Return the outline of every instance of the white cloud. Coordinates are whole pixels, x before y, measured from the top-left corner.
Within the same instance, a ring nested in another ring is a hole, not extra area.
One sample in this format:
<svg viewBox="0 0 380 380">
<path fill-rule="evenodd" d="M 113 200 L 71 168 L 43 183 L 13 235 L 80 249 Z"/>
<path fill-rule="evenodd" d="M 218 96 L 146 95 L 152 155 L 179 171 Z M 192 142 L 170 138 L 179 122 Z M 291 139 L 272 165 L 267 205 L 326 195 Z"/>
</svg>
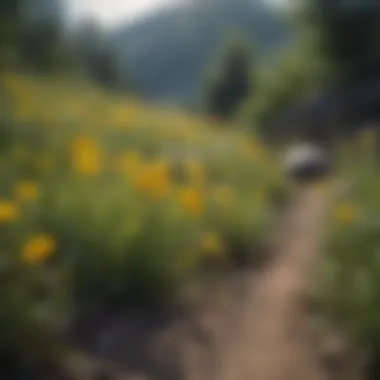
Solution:
<svg viewBox="0 0 380 380">
<path fill-rule="evenodd" d="M 65 0 L 67 5 L 69 20 L 75 22 L 85 17 L 92 17 L 97 19 L 105 27 L 112 27 L 122 22 L 128 22 L 164 7 L 183 2 L 189 2 L 193 0 Z M 264 0 L 276 5 L 282 5 L 287 4 L 289 0 Z"/>
<path fill-rule="evenodd" d="M 70 19 L 74 21 L 90 16 L 99 20 L 104 27 L 114 26 L 114 25 L 124 21 L 129 21 L 147 14 L 160 8 L 180 2 L 185 0 L 66 0 L 68 5 L 68 11 Z"/>
</svg>

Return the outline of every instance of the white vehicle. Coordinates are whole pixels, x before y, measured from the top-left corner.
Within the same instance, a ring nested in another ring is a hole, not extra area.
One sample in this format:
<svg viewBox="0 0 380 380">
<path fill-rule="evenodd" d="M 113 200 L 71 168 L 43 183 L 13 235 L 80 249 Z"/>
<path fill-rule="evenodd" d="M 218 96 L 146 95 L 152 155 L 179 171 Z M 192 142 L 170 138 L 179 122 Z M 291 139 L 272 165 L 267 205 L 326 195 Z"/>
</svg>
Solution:
<svg viewBox="0 0 380 380">
<path fill-rule="evenodd" d="M 285 154 L 284 159 L 284 168 L 288 175 L 297 180 L 305 180 L 314 179 L 325 175 L 328 173 L 330 166 L 327 153 L 322 149 L 314 145 L 308 144 L 300 144 L 290 148 Z"/>
</svg>

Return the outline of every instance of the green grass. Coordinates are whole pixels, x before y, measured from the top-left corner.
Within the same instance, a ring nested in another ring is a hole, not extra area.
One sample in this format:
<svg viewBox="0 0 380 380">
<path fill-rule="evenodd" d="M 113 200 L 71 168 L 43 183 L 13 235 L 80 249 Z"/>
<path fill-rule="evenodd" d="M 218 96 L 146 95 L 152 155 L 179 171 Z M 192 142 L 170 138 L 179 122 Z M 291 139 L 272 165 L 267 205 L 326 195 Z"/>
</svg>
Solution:
<svg viewBox="0 0 380 380">
<path fill-rule="evenodd" d="M 380 163 L 376 149 L 372 144 L 363 142 L 359 136 L 356 140 L 344 143 L 343 148 L 339 150 L 338 161 L 338 167 L 341 177 L 350 184 L 350 189 L 335 202 L 332 209 L 326 236 L 326 257 L 319 269 L 317 275 L 319 294 L 321 298 L 323 315 L 337 328 L 344 331 L 350 338 L 352 343 L 376 356 L 380 343 L 380 305 L 379 301 L 380 273 Z M 374 360 L 380 360 L 379 355 Z"/>
<path fill-rule="evenodd" d="M 36 79 L 10 73 L 2 73 L 0 93 L 5 105 L 1 110 L 0 212 L 1 258 L 0 326 L 1 350 L 30 355 L 36 343 L 47 348 L 54 340 L 55 334 L 72 314 L 86 308 L 89 303 L 119 300 L 144 299 L 149 302 L 161 302 L 174 299 L 183 284 L 203 270 L 205 262 L 213 261 L 227 266 L 233 261 L 237 246 L 254 261 L 258 246 L 276 218 L 276 201 L 287 194 L 288 187 L 275 157 L 258 141 L 229 125 L 223 125 L 179 113 L 174 110 L 146 107 L 136 99 L 106 94 L 88 85 L 41 78 Z"/>
</svg>

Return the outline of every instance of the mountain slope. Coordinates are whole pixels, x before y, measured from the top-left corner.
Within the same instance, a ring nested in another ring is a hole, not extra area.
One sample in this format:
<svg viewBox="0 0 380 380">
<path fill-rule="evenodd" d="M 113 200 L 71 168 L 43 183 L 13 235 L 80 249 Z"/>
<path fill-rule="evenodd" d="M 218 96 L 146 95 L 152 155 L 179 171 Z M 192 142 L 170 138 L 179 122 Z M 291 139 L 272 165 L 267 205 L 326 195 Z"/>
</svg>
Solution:
<svg viewBox="0 0 380 380">
<path fill-rule="evenodd" d="M 287 42 L 291 34 L 290 29 L 276 12 L 259 0 L 237 0 L 233 2 L 223 1 L 206 1 L 202 2 L 198 0 L 191 4 L 160 12 L 131 26 L 118 29 L 114 36 L 114 41 L 118 47 L 131 75 L 144 95 L 154 99 L 161 98 L 182 102 L 193 102 L 197 95 L 203 71 L 227 35 L 234 30 L 242 32 L 253 41 L 259 60 L 268 59 L 269 55 Z"/>
</svg>

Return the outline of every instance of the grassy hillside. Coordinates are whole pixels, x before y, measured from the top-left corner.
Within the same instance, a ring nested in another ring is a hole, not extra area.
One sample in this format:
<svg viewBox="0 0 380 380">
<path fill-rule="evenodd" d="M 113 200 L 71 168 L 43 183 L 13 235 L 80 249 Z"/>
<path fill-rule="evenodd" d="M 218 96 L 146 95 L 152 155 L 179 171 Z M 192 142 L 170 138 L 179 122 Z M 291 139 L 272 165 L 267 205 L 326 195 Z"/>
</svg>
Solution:
<svg viewBox="0 0 380 380">
<path fill-rule="evenodd" d="M 289 41 L 291 33 L 289 27 L 277 12 L 260 0 L 252 1 L 240 1 L 234 2 L 195 1 L 189 5 L 183 5 L 174 9 L 163 11 L 139 22 L 131 26 L 125 27 L 115 33 L 115 43 L 121 50 L 127 66 L 139 89 L 147 96 L 154 98 L 167 98 L 177 102 L 194 102 L 198 92 L 202 74 L 206 66 L 225 38 L 233 31 L 243 32 L 250 39 L 256 48 L 257 58 L 261 61 L 270 59 L 270 55 Z"/>
<path fill-rule="evenodd" d="M 224 266 L 234 261 L 238 252 L 256 261 L 260 242 L 275 218 L 275 198 L 285 192 L 284 180 L 273 156 L 257 141 L 227 125 L 222 126 L 170 110 L 147 108 L 135 99 L 107 94 L 87 84 L 72 83 L 66 79 L 31 78 L 11 73 L 3 73 L 0 82 L 1 109 L 0 218 L 2 288 L 0 296 L 0 329 L 2 350 L 30 355 L 35 351 L 42 355 L 45 349 L 56 343 L 54 336 L 75 313 L 95 302 L 138 299 L 158 302 L 176 295 L 182 284 L 195 275 L 210 261 Z"/>
</svg>

